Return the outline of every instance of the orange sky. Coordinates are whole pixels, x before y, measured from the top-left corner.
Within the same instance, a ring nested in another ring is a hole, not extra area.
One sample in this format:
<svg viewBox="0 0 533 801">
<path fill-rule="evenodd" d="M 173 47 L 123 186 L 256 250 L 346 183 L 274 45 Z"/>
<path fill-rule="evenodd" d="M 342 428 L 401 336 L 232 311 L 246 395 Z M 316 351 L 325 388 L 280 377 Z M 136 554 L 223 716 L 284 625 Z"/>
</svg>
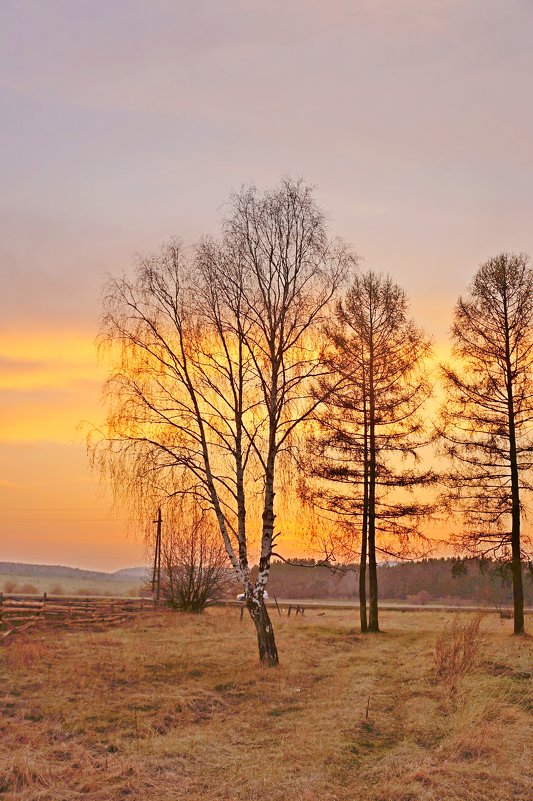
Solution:
<svg viewBox="0 0 533 801">
<path fill-rule="evenodd" d="M 97 359 L 93 332 L 71 329 L 62 330 L 42 330 L 38 332 L 3 331 L 2 339 L 0 386 L 0 504 L 3 512 L 0 527 L 2 550 L 1 560 L 56 563 L 110 570 L 129 565 L 142 563 L 144 551 L 141 533 L 113 508 L 111 497 L 89 466 L 85 448 L 85 435 L 90 425 L 97 425 L 102 420 L 101 389 L 107 367 Z M 305 553 L 306 546 L 291 537 L 280 544 L 280 552 L 287 556 Z M 442 354 L 447 348 L 443 345 L 437 351 Z"/>
<path fill-rule="evenodd" d="M 205 233 L 216 234 L 226 197 L 247 181 L 270 187 L 284 175 L 301 176 L 316 187 L 316 201 L 327 212 L 331 230 L 353 244 L 367 266 L 391 274 L 412 299 L 414 315 L 444 353 L 453 304 L 481 262 L 503 250 L 532 252 L 533 186 L 533 108 L 531 94 L 533 4 L 517 0 L 379 0 L 257 0 L 253 1 L 123 0 L 29 0 L 0 4 L 0 169 L 2 176 L 0 216 L 0 560 L 55 562 L 109 570 L 142 562 L 143 546 L 110 511 L 111 502 L 89 471 L 80 422 L 101 420 L 99 396 L 103 374 L 93 347 L 105 274 L 130 267 L 134 252 L 152 252 L 173 235 L 192 243 Z"/>
<path fill-rule="evenodd" d="M 104 370 L 97 363 L 93 332 L 68 330 L 32 332 L 3 332 L 2 341 L 0 385 L 0 503 L 2 510 L 0 533 L 2 545 L 1 560 L 56 563 L 100 569 L 113 569 L 143 562 L 142 537 L 136 537 L 123 520 L 112 513 L 111 499 L 89 468 L 84 445 L 85 420 L 97 424 L 102 417 L 99 399 Z"/>
</svg>

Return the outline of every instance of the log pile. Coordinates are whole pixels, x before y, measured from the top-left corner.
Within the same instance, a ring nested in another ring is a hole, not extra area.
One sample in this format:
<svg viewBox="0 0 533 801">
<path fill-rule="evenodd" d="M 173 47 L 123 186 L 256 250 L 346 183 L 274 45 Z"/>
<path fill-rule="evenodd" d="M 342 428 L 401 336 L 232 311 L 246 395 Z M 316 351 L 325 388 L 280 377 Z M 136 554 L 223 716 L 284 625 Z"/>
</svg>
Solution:
<svg viewBox="0 0 533 801">
<path fill-rule="evenodd" d="M 77 628 L 85 626 L 119 624 L 131 619 L 144 611 L 153 610 L 153 602 L 148 598 L 88 597 L 46 596 L 35 597 L 10 595 L 6 596 L 0 592 L 0 640 L 38 625 L 42 625 Z"/>
</svg>

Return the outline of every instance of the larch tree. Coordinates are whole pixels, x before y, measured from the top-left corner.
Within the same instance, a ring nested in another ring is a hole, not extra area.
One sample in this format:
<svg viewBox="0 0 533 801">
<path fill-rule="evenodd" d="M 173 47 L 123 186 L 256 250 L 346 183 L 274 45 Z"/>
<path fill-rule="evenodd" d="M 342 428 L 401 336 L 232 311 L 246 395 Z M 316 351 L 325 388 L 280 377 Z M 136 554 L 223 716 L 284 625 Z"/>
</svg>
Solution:
<svg viewBox="0 0 533 801">
<path fill-rule="evenodd" d="M 315 507 L 337 522 L 337 547 L 350 559 L 359 545 L 359 590 L 361 631 L 379 631 L 378 606 L 377 552 L 395 558 L 413 554 L 412 541 L 424 539 L 419 524 L 432 510 L 432 504 L 415 493 L 416 489 L 427 487 L 435 480 L 432 471 L 421 467 L 419 451 L 430 441 L 424 419 L 424 405 L 431 393 L 425 364 L 431 350 L 430 341 L 408 316 L 408 304 L 405 292 L 387 276 L 369 271 L 356 277 L 343 300 L 337 303 L 335 318 L 327 327 L 332 349 L 329 359 L 330 375 L 319 381 L 318 393 L 325 398 L 315 416 L 317 430 L 310 439 L 309 471 L 314 478 L 304 486 L 304 492 Z M 369 590 L 368 617 L 366 588 L 367 578 Z"/>
<path fill-rule="evenodd" d="M 447 398 L 442 410 L 442 430 L 444 449 L 453 464 L 447 478 L 449 507 L 463 514 L 464 529 L 454 537 L 458 545 L 472 554 L 492 556 L 511 563 L 514 606 L 514 631 L 518 634 L 524 631 L 522 563 L 531 555 L 531 540 L 520 530 L 525 514 L 525 494 L 532 489 L 531 472 L 533 465 L 533 272 L 524 254 L 501 253 L 480 266 L 470 286 L 468 296 L 457 301 L 452 330 L 453 362 L 442 367 L 447 389 Z"/>
<path fill-rule="evenodd" d="M 324 215 L 316 206 L 311 189 L 300 181 L 284 180 L 278 188 L 262 193 L 252 186 L 231 197 L 220 240 L 204 239 L 190 256 L 178 241 L 165 246 L 159 255 L 139 260 L 134 278 L 111 279 L 107 287 L 101 337 L 110 347 L 115 366 L 107 384 L 108 411 L 106 436 L 93 452 L 114 481 L 118 493 L 124 490 L 124 476 L 133 475 L 150 483 L 171 481 L 212 511 L 232 567 L 243 588 L 247 606 L 256 628 L 260 660 L 273 666 L 279 662 L 274 634 L 264 600 L 275 534 L 276 492 L 282 491 L 276 470 L 279 460 L 290 453 L 294 431 L 321 403 L 311 388 L 324 371 L 318 340 L 327 311 L 352 257 L 343 243 L 328 238 Z M 251 578 L 250 559 L 257 544 L 260 567 L 255 581 Z"/>
</svg>

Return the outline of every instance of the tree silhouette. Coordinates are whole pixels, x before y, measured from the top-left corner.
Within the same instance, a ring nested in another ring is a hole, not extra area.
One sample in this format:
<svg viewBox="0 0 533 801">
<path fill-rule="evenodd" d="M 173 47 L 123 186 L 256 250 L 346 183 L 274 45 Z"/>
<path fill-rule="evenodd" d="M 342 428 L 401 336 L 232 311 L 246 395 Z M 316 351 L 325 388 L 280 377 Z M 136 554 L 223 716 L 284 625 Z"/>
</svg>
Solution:
<svg viewBox="0 0 533 801">
<path fill-rule="evenodd" d="M 335 319 L 327 326 L 332 348 L 328 361 L 332 375 L 320 380 L 318 393 L 326 398 L 315 416 L 319 431 L 310 439 L 311 471 L 317 481 L 306 489 L 314 505 L 334 516 L 339 523 L 337 542 L 345 556 L 353 557 L 355 542 L 360 546 L 360 566 L 359 587 L 361 630 L 378 631 L 377 551 L 395 557 L 406 554 L 410 540 L 421 537 L 420 520 L 432 510 L 432 505 L 415 497 L 413 491 L 434 482 L 433 472 L 419 468 L 418 452 L 428 441 L 423 415 L 424 405 L 431 392 L 425 370 L 425 361 L 430 352 L 430 341 L 407 315 L 408 307 L 405 292 L 388 277 L 369 271 L 356 277 L 343 300 L 337 304 Z M 366 594 L 366 561 L 368 557 L 369 614 L 367 623 Z"/>
<path fill-rule="evenodd" d="M 501 253 L 481 266 L 470 285 L 468 297 L 458 299 L 452 331 L 454 364 L 442 367 L 448 395 L 442 410 L 442 430 L 445 451 L 452 461 L 452 468 L 447 478 L 449 506 L 463 513 L 464 529 L 456 537 L 457 543 L 471 552 L 511 561 L 512 569 L 515 634 L 524 631 L 522 565 L 530 542 L 521 532 L 524 493 L 532 488 L 529 472 L 533 466 L 533 274 L 525 255 Z"/>
<path fill-rule="evenodd" d="M 270 665 L 278 662 L 275 638 L 263 597 L 269 574 L 275 523 L 276 465 L 290 450 L 294 431 L 315 409 L 321 400 L 312 394 L 312 386 L 324 371 L 317 340 L 329 305 L 352 257 L 342 243 L 328 240 L 324 215 L 316 206 L 310 188 L 299 181 L 284 180 L 276 190 L 260 193 L 252 186 L 231 198 L 221 240 L 204 239 L 190 257 L 178 241 L 165 246 L 159 255 L 139 260 L 135 276 L 108 282 L 101 336 L 110 347 L 116 366 L 107 384 L 108 412 L 106 437 L 96 452 L 100 465 L 110 472 L 118 492 L 123 492 L 126 475 L 149 482 L 176 483 L 177 492 L 192 493 L 199 502 L 212 510 L 234 571 L 243 587 L 247 606 L 256 627 L 260 659 Z M 255 581 L 250 576 L 250 548 L 259 540 L 259 571 Z"/>
</svg>

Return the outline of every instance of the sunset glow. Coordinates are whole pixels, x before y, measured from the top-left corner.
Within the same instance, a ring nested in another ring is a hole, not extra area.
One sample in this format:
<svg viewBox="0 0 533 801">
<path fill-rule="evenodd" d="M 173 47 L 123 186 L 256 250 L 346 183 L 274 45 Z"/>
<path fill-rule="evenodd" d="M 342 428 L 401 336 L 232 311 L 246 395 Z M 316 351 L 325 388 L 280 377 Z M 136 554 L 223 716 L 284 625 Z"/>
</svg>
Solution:
<svg viewBox="0 0 533 801">
<path fill-rule="evenodd" d="M 112 510 L 112 497 L 88 466 L 85 441 L 88 430 L 103 420 L 101 392 L 108 365 L 98 360 L 95 344 L 105 275 L 130 269 L 135 253 L 153 252 L 175 234 L 191 245 L 205 234 L 217 235 L 221 210 L 229 194 L 250 181 L 270 187 L 283 175 L 301 175 L 316 187 L 316 202 L 327 211 L 330 231 L 353 243 L 363 266 L 390 274 L 409 294 L 414 318 L 435 340 L 435 364 L 449 357 L 447 334 L 456 297 L 464 292 L 477 266 L 492 253 L 505 249 L 531 251 L 531 133 L 533 122 L 525 78 L 533 70 L 529 34 L 533 18 L 529 4 L 421 2 L 351 2 L 270 4 L 174 4 L 159 0 L 152 3 L 3 3 L 0 11 L 3 193 L 1 204 L 0 447 L 1 560 L 56 562 L 111 569 L 143 562 L 141 525 Z M 287 518 L 284 551 L 288 556 L 306 550 L 298 540 L 299 522 Z M 435 527 L 438 537 L 448 537 L 446 521 Z"/>
</svg>

